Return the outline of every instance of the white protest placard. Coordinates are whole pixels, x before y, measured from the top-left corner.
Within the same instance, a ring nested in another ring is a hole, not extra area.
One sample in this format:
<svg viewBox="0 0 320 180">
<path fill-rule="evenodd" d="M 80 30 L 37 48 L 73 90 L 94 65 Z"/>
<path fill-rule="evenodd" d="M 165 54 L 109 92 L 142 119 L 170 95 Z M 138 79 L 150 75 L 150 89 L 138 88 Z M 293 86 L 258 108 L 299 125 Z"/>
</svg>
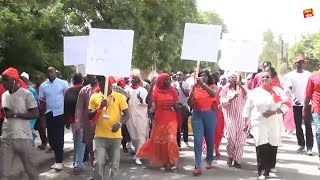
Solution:
<svg viewBox="0 0 320 180">
<path fill-rule="evenodd" d="M 87 54 L 86 71 L 87 74 L 99 75 L 108 76 L 120 76 L 125 77 L 129 76 L 131 68 L 132 55 L 133 47 L 134 31 L 130 30 L 123 30 L 103 29 L 91 28 L 89 34 L 89 45 Z"/>
<path fill-rule="evenodd" d="M 221 44 L 221 58 L 219 61 L 220 68 L 227 71 L 231 71 L 252 72 L 257 72 L 260 51 L 259 50 L 259 43 L 249 38 L 243 37 L 238 36 L 225 33 L 227 34 L 223 34 L 223 36 Z"/>
<path fill-rule="evenodd" d="M 220 46 L 220 40 L 222 28 L 222 26 L 218 25 L 201 24 L 187 23 L 186 22 L 185 26 L 181 58 L 185 60 L 205 61 L 208 62 L 217 62 L 219 46 Z"/>
<path fill-rule="evenodd" d="M 86 64 L 87 53 L 88 41 L 88 36 L 68 36 L 64 37 L 64 65 L 67 66 L 83 64 L 83 65 Z"/>
</svg>

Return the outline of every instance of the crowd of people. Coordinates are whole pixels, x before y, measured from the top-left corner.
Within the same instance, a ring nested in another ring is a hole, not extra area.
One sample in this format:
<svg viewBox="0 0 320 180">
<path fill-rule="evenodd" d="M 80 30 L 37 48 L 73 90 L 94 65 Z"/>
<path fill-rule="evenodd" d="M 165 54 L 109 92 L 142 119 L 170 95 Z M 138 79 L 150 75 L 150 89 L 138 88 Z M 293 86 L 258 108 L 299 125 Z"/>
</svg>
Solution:
<svg viewBox="0 0 320 180">
<path fill-rule="evenodd" d="M 281 142 L 282 126 L 289 133 L 296 131 L 298 146 L 298 153 L 304 152 L 308 155 L 312 155 L 313 143 L 312 120 L 316 126 L 316 136 L 318 148 L 320 147 L 320 71 L 311 73 L 303 69 L 304 59 L 301 55 L 294 59 L 296 69 L 280 78 L 270 62 L 264 62 L 262 70 L 247 77 L 247 82 L 243 84 L 241 75 L 235 72 L 219 73 L 206 70 L 185 75 L 181 70 L 175 74 L 162 73 L 153 77 L 151 81 L 143 80 L 140 71 L 136 69 L 132 70 L 131 76 L 126 78 L 119 78 L 90 75 L 84 76 L 78 72 L 73 77 L 71 86 L 64 80 L 56 69 L 52 67 L 48 68 L 47 79 L 43 82 L 36 82 L 34 88 L 29 80 L 29 75 L 24 71 L 20 76 L 16 69 L 10 67 L 2 73 L 2 82 L 0 86 L 1 104 L 0 120 L 1 124 L 1 140 L 0 153 L 5 155 L 0 157 L 0 180 L 8 179 L 13 156 L 18 156 L 21 160 L 28 175 L 31 180 L 39 179 L 37 169 L 31 160 L 34 152 L 36 129 L 40 134 L 41 143 L 37 148 L 55 154 L 55 163 L 50 167 L 58 171 L 62 171 L 64 167 L 63 163 L 64 159 L 63 155 L 65 127 L 72 129 L 74 145 L 74 174 L 78 175 L 84 172 L 84 162 L 89 161 L 93 168 L 93 175 L 92 179 L 99 180 L 104 178 L 115 179 L 119 177 L 118 172 L 121 160 L 121 147 L 123 152 L 133 154 L 136 165 L 141 165 L 148 160 L 151 165 L 159 166 L 162 171 L 169 170 L 174 172 L 178 170 L 179 153 L 181 145 L 181 134 L 185 145 L 189 147 L 189 135 L 193 132 L 194 142 L 195 167 L 192 172 L 194 176 L 202 175 L 202 155 L 205 154 L 205 169 L 212 169 L 214 158 L 220 156 L 219 147 L 223 136 L 228 140 L 226 148 L 228 157 L 227 163 L 228 167 L 242 168 L 241 161 L 244 151 L 244 146 L 247 138 L 254 138 L 256 148 L 258 179 L 266 179 L 270 173 L 276 173 L 277 150 Z M 192 132 L 189 132 L 188 120 L 191 115 Z M 306 139 L 301 125 L 305 125 Z"/>
</svg>

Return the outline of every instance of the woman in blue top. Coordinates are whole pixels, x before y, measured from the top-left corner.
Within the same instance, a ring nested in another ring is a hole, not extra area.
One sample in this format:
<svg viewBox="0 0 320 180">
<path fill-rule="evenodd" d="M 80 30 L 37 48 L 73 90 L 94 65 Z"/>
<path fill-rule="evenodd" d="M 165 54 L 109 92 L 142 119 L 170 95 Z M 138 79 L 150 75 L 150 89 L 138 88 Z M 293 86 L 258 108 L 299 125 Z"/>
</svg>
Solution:
<svg viewBox="0 0 320 180">
<path fill-rule="evenodd" d="M 20 76 L 20 79 L 24 81 L 24 82 L 27 86 L 29 91 L 32 93 L 34 98 L 37 103 L 38 99 L 38 95 L 36 90 L 31 86 L 30 87 L 29 75 L 27 73 L 23 72 Z M 35 142 L 36 134 L 34 132 L 35 122 L 36 124 L 37 119 L 32 119 L 30 122 L 30 126 L 32 134 L 33 140 L 32 138 L 32 142 L 33 146 L 35 146 Z"/>
</svg>

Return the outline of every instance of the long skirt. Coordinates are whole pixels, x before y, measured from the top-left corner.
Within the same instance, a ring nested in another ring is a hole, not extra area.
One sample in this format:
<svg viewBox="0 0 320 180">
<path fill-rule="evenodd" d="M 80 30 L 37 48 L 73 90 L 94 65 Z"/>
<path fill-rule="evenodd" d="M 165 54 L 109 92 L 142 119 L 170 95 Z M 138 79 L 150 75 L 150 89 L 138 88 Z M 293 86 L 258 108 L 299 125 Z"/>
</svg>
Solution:
<svg viewBox="0 0 320 180">
<path fill-rule="evenodd" d="M 152 130 L 150 139 L 144 143 L 138 152 L 136 156 L 142 159 L 148 159 L 152 165 L 170 166 L 175 165 L 177 164 L 179 157 L 179 150 L 178 145 L 176 139 L 178 124 L 177 126 L 177 121 L 171 121 L 167 123 L 157 123 L 157 121 L 156 120 L 154 128 Z"/>
</svg>

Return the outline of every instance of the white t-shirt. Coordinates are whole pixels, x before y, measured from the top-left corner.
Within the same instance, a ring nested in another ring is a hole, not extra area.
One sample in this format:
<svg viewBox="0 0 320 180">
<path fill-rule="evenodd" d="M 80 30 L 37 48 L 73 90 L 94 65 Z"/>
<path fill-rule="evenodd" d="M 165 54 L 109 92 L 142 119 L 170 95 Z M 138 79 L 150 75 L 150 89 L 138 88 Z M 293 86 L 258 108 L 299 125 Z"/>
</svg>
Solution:
<svg viewBox="0 0 320 180">
<path fill-rule="evenodd" d="M 188 101 L 188 97 L 185 95 L 180 87 L 179 82 L 175 82 L 175 86 L 178 91 L 179 95 L 179 102 L 184 106 L 188 106 L 187 99 Z M 185 90 L 190 90 L 188 83 L 185 81 L 183 81 L 182 84 L 182 88 Z"/>
<path fill-rule="evenodd" d="M 298 99 L 300 101 L 301 105 L 303 105 L 305 98 L 305 93 L 308 80 L 311 75 L 311 73 L 310 72 L 305 70 L 301 73 L 299 73 L 295 70 L 293 71 L 292 71 L 286 75 L 286 79 L 285 86 L 290 87 L 292 87 L 293 95 L 293 97 Z M 295 105 L 294 103 L 293 105 Z"/>
<path fill-rule="evenodd" d="M 19 88 L 15 93 L 11 94 L 7 91 L 2 95 L 2 107 L 5 108 L 5 107 L 11 109 L 15 114 L 20 113 L 25 113 L 29 110 L 27 109 L 32 109 L 37 107 L 37 105 L 32 94 L 29 90 L 21 88 Z M 30 125 L 30 121 L 28 120 L 16 118 L 5 118 L 5 120 L 3 126 L 3 132 L 2 137 L 6 138 L 15 139 L 32 139 L 32 137 Z"/>
</svg>

